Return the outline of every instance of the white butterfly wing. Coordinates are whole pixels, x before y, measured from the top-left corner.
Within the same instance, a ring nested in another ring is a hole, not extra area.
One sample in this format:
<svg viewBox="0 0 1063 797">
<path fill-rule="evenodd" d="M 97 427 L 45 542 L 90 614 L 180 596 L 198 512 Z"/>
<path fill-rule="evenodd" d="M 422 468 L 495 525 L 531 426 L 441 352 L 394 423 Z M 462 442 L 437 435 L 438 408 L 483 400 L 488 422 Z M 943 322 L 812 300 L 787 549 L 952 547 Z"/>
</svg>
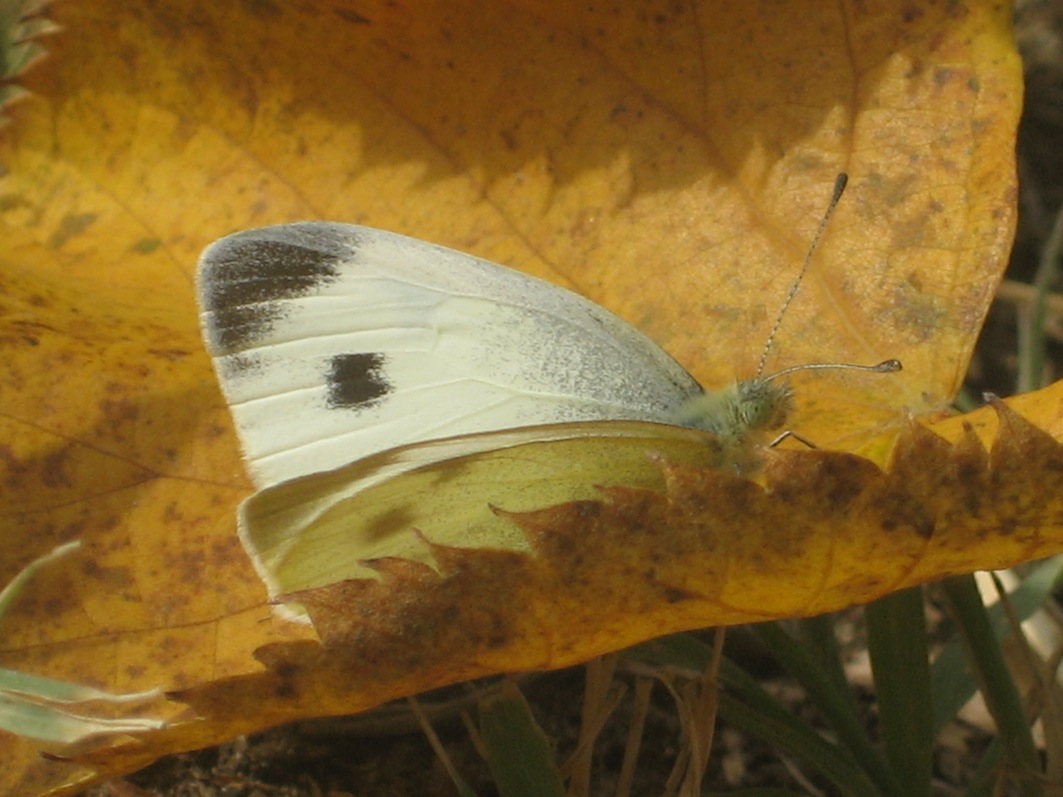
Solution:
<svg viewBox="0 0 1063 797">
<path fill-rule="evenodd" d="M 310 222 L 272 226 L 234 234 L 212 244 L 200 258 L 198 288 L 204 337 L 234 417 L 250 468 L 259 487 L 338 467 L 388 449 L 434 439 L 545 424 L 593 420 L 666 421 L 682 402 L 703 392 L 694 379 L 665 352 L 621 319 L 582 297 L 538 279 L 459 252 L 389 232 L 340 223 Z"/>
</svg>

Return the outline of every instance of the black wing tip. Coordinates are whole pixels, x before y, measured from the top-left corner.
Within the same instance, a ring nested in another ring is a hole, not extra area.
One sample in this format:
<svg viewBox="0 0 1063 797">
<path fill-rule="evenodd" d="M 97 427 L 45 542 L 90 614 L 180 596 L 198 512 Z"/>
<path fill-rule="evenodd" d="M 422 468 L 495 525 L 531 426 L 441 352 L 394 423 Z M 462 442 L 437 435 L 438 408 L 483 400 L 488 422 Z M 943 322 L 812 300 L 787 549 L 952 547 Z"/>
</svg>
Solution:
<svg viewBox="0 0 1063 797">
<path fill-rule="evenodd" d="M 304 221 L 271 225 L 243 230 L 222 237 L 209 244 L 203 251 L 199 260 L 199 274 L 202 281 L 204 275 L 225 267 L 236 259 L 259 250 L 267 250 L 274 247 L 305 250 L 335 256 L 343 256 L 349 252 L 360 228 L 356 226 L 338 222 L 316 221 Z"/>
<path fill-rule="evenodd" d="M 285 315 L 284 302 L 306 296 L 338 278 L 343 262 L 349 260 L 357 249 L 360 227 L 336 222 L 297 222 L 249 229 L 226 236 L 209 245 L 201 255 L 197 273 L 197 292 L 205 338 L 209 349 L 214 356 L 239 352 L 267 336 L 277 320 Z"/>
</svg>

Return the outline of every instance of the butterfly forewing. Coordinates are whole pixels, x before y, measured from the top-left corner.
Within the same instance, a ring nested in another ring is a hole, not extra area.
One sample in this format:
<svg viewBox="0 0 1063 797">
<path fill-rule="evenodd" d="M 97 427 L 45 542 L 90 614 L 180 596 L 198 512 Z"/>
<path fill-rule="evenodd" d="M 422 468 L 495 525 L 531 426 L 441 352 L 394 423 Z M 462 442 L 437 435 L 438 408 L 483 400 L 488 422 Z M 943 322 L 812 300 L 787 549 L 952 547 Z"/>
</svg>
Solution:
<svg viewBox="0 0 1063 797">
<path fill-rule="evenodd" d="M 200 261 L 198 287 L 204 334 L 256 482 L 262 487 L 309 473 L 328 470 L 394 447 L 435 439 L 544 424 L 592 420 L 667 420 L 679 404 L 702 391 L 695 381 L 661 349 L 622 320 L 582 297 L 537 279 L 456 251 L 388 232 L 346 224 L 317 222 L 280 225 L 242 232 L 219 240 L 205 251 Z"/>
</svg>

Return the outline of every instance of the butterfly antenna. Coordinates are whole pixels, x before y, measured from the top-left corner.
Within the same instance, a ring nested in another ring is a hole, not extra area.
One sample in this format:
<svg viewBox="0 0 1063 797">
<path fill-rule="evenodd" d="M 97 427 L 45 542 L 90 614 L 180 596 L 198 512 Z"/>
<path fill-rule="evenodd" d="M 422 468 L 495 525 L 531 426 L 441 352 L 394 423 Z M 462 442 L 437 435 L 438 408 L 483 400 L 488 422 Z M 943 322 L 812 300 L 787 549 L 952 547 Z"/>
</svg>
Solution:
<svg viewBox="0 0 1063 797">
<path fill-rule="evenodd" d="M 796 293 L 810 265 L 814 253 L 830 218 L 844 191 L 848 180 L 848 175 L 844 173 L 839 173 L 836 178 L 831 199 L 812 239 L 801 269 L 791 285 L 769 333 L 756 370 L 756 377 L 761 378 L 767 358 L 784 316 Z"/>
<path fill-rule="evenodd" d="M 896 359 L 889 359 L 873 365 L 866 365 L 847 363 L 818 363 L 799 365 L 787 368 L 763 378 L 765 383 L 798 371 L 836 369 L 854 370 L 878 373 L 890 373 L 902 371 L 902 363 Z"/>
</svg>

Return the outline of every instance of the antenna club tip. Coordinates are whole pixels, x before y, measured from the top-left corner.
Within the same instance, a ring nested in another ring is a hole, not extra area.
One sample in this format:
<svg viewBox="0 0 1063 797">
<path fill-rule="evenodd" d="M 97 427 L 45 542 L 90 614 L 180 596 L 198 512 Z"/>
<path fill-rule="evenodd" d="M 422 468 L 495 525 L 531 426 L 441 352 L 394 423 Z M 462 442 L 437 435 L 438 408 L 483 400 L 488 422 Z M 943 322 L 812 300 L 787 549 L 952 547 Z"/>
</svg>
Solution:
<svg viewBox="0 0 1063 797">
<path fill-rule="evenodd" d="M 842 172 L 836 176 L 832 194 L 831 206 L 831 210 L 833 210 L 833 205 L 839 201 L 846 188 L 848 181 L 848 173 Z M 831 213 L 829 209 L 828 214 Z"/>
<path fill-rule="evenodd" d="M 887 373 L 898 372 L 904 370 L 901 361 L 897 359 L 888 359 L 874 366 L 873 370 L 877 372 Z"/>
</svg>

